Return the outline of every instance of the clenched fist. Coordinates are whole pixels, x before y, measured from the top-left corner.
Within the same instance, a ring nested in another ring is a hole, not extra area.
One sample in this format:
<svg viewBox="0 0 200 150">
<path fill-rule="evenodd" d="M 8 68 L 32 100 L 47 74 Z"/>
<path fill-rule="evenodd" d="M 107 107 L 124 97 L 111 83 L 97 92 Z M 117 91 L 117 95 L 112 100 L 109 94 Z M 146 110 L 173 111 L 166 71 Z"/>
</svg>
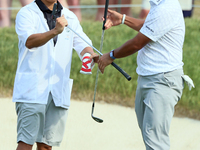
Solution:
<svg viewBox="0 0 200 150">
<path fill-rule="evenodd" d="M 68 25 L 68 22 L 65 18 L 63 14 L 62 16 L 56 19 L 56 24 L 55 29 L 57 33 L 58 34 L 62 33 L 62 32 L 67 25 Z"/>
</svg>

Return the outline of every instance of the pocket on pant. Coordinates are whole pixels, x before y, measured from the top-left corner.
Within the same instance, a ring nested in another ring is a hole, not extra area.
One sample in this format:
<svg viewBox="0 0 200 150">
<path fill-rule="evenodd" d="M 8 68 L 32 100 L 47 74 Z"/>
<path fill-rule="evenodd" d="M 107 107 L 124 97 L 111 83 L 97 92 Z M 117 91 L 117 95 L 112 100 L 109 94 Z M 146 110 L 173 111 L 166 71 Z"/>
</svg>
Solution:
<svg viewBox="0 0 200 150">
<path fill-rule="evenodd" d="M 181 76 L 182 75 L 167 75 L 165 74 L 163 75 L 166 83 L 169 87 L 173 89 L 177 89 L 182 90 L 184 87 L 183 80 Z"/>
<path fill-rule="evenodd" d="M 165 76 L 167 75 L 163 74 L 163 79 L 164 77 L 165 82 L 169 87 L 173 87 L 175 84 L 175 78 L 173 77 Z"/>
<path fill-rule="evenodd" d="M 177 97 L 176 101 L 179 101 L 182 95 L 182 93 L 184 86 L 183 80 L 181 76 L 182 75 L 172 75 L 174 74 L 168 75 L 169 74 L 165 75 L 164 73 L 164 78 L 166 83 L 173 92 L 175 92 L 174 95 L 175 93 Z"/>
</svg>

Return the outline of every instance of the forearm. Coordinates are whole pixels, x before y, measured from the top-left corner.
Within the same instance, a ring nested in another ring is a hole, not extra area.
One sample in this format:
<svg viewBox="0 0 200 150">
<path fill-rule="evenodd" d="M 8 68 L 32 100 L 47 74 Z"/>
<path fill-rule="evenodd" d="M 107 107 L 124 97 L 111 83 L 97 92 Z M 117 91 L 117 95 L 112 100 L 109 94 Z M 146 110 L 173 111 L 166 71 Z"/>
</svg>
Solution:
<svg viewBox="0 0 200 150">
<path fill-rule="evenodd" d="M 116 57 L 117 58 L 121 58 L 126 57 L 136 52 L 141 49 L 136 45 L 138 44 L 134 43 L 134 39 L 132 39 L 128 41 L 120 47 L 115 49 L 114 49 L 113 53 L 111 52 L 104 54 L 100 58 L 98 61 L 98 66 L 101 72 L 104 73 L 104 71 L 105 67 L 112 63 Z M 115 57 L 114 59 L 113 56 Z"/>
<path fill-rule="evenodd" d="M 110 64 L 114 61 L 115 58 L 122 58 L 133 54 L 140 50 L 142 48 L 152 40 L 148 38 L 148 37 L 144 35 L 140 32 L 138 32 L 138 33 L 134 38 L 129 40 L 121 46 L 108 53 L 104 54 L 100 58 L 98 61 L 98 65 L 101 72 L 103 73 L 106 66 Z"/>
<path fill-rule="evenodd" d="M 124 24 L 125 24 L 131 28 L 139 32 L 139 31 L 143 25 L 145 21 L 145 20 L 133 18 L 133 17 L 126 16 Z"/>
<path fill-rule="evenodd" d="M 90 58 L 94 60 L 95 63 L 98 61 L 99 55 L 94 52 L 92 47 L 85 47 L 87 48 L 83 48 L 85 49 L 79 54 L 83 57 L 84 54 L 89 53 L 90 53 Z"/>
<path fill-rule="evenodd" d="M 114 57 L 119 58 L 125 57 L 131 55 L 135 53 L 144 47 L 145 45 L 151 41 L 151 39 L 150 39 L 141 33 L 139 32 L 134 38 L 129 40 L 121 46 L 118 48 L 114 50 Z"/>
<path fill-rule="evenodd" d="M 41 46 L 45 44 L 51 39 L 58 34 L 55 29 L 52 29 L 52 30 L 42 33 L 33 34 L 29 36 L 26 42 L 26 47 L 30 49 L 32 48 Z"/>
<path fill-rule="evenodd" d="M 121 46 L 119 47 L 114 50 L 114 57 L 117 58 L 121 58 L 126 57 L 135 53 L 141 49 L 141 47 L 137 45 L 136 41 L 134 40 L 136 39 L 133 39 L 129 40 Z"/>
<path fill-rule="evenodd" d="M 86 47 L 86 49 L 85 47 L 81 53 L 80 53 L 82 57 L 85 53 L 95 54 L 94 53 L 94 52 L 92 48 L 93 47 Z"/>
<path fill-rule="evenodd" d="M 63 32 L 64 28 L 68 25 L 68 23 L 63 14 L 62 16 L 56 19 L 56 23 L 55 28 L 52 29 L 52 30 L 42 33 L 33 34 L 29 36 L 26 42 L 26 48 L 27 46 L 30 50 L 32 48 L 41 46 L 48 42 L 48 41 L 57 35 Z"/>
</svg>

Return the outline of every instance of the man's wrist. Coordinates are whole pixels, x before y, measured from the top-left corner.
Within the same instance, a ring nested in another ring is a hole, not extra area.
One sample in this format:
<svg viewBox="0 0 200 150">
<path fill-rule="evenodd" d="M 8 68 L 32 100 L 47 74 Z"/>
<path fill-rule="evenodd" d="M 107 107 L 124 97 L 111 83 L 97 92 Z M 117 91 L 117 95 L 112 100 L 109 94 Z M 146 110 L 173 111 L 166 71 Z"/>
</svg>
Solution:
<svg viewBox="0 0 200 150">
<path fill-rule="evenodd" d="M 121 24 L 124 24 L 126 16 L 126 14 L 123 14 L 122 20 Z"/>
<path fill-rule="evenodd" d="M 115 59 L 116 59 L 114 56 L 114 48 L 111 52 L 110 50 L 110 58 Z"/>
<path fill-rule="evenodd" d="M 54 27 L 52 30 L 53 36 L 57 36 L 59 33 Z"/>
</svg>

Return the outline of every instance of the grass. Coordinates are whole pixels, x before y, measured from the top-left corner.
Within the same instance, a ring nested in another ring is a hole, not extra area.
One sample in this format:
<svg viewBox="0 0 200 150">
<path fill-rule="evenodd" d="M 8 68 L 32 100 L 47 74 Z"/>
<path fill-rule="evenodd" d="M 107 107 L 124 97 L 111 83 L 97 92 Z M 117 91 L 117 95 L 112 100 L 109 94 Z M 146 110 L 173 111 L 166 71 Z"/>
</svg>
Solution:
<svg viewBox="0 0 200 150">
<path fill-rule="evenodd" d="M 15 71 L 16 71 L 18 51 L 18 43 L 17 36 L 15 32 L 14 28 L 3 28 L 5 29 L 0 29 L 0 35 L 4 35 L 2 36 L 0 36 L 0 58 L 1 62 L 0 69 L 1 76 L 0 77 L 0 95 L 3 96 L 7 96 L 11 94 L 13 86 L 14 80 Z"/>
<path fill-rule="evenodd" d="M 194 9 L 194 14 L 192 18 L 185 19 L 186 27 L 186 32 L 185 41 L 183 49 L 184 72 L 192 78 L 196 88 L 189 91 L 187 85 L 184 90 L 182 98 L 176 108 L 177 115 L 182 115 L 197 119 L 200 119 L 200 105 L 198 88 L 200 90 L 200 78 L 198 77 L 200 73 L 200 61 L 198 61 L 200 57 L 199 49 L 200 37 L 199 33 L 200 29 L 199 23 L 200 21 L 198 9 Z M 134 55 L 114 61 L 132 77 L 132 81 L 127 81 L 118 71 L 111 66 L 108 66 L 105 71 L 104 75 L 100 74 L 97 91 L 96 101 L 104 101 L 108 103 L 114 103 L 130 107 L 134 107 L 134 100 L 137 83 L 137 75 L 135 71 L 137 66 L 136 63 L 136 53 Z M 0 57 L 1 61 L 0 72 L 0 97 L 12 96 L 12 92 L 18 57 L 18 41 L 14 26 L 14 19 L 17 11 L 12 11 L 12 17 L 13 27 L 0 29 L 0 39 Z M 93 69 L 93 74 L 89 76 L 83 75 L 79 73 L 81 65 L 80 58 L 74 53 L 72 63 L 71 78 L 75 79 L 72 94 L 72 99 L 92 101 L 96 76 L 97 66 Z M 121 45 L 129 39 L 133 38 L 136 34 L 136 32 L 125 26 L 121 25 L 105 32 L 103 49 L 103 53 L 107 52 Z M 93 42 L 94 47 L 99 49 L 100 45 L 102 23 L 98 22 L 94 22 L 91 18 L 95 18 L 94 15 L 96 12 L 95 8 L 90 10 L 82 10 L 83 20 L 81 23 L 85 32 Z M 88 0 L 80 2 L 83 4 L 95 4 L 95 0 Z M 133 9 L 134 16 L 139 13 L 139 9 Z M 19 6 L 19 2 L 15 0 L 13 4 L 15 7 Z M 135 4 L 138 4 L 138 1 L 134 1 Z M 196 4 L 199 4 L 199 1 L 195 1 Z M 91 15 L 85 15 L 89 13 Z"/>
<path fill-rule="evenodd" d="M 184 64 L 184 70 L 185 74 L 188 74 L 193 80 L 195 85 L 195 89 L 189 91 L 187 87 L 184 90 L 184 92 L 181 100 L 180 103 L 181 106 L 186 107 L 192 110 L 196 110 L 200 111 L 200 102 L 199 100 L 200 94 L 198 90 L 199 88 L 200 90 L 200 84 L 199 86 L 200 81 L 199 77 L 200 71 L 200 61 L 198 61 L 200 57 L 199 48 L 200 37 L 199 34 L 200 28 L 198 24 L 199 24 L 199 20 L 197 19 L 193 19 L 191 22 L 191 19 L 186 19 L 186 34 L 184 46 L 183 60 Z"/>
</svg>

